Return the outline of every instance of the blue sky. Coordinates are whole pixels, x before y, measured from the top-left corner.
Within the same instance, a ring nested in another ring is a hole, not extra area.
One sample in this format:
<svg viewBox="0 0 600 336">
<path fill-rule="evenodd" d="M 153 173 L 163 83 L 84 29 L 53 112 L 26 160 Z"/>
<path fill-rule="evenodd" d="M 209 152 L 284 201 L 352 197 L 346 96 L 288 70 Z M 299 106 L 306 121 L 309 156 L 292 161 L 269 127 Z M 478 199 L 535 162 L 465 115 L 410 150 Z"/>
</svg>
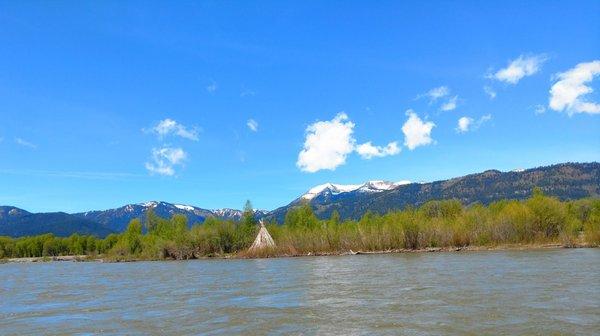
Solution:
<svg viewBox="0 0 600 336">
<path fill-rule="evenodd" d="M 490 169 L 510 170 L 570 161 L 600 161 L 599 73 L 600 61 L 600 3 L 596 1 L 409 2 L 263 1 L 257 3 L 220 1 L 191 3 L 145 2 L 41 2 L 15 1 L 0 3 L 0 204 L 15 205 L 31 211 L 79 211 L 116 207 L 128 203 L 157 200 L 191 204 L 206 208 L 239 207 L 249 198 L 257 208 L 270 209 L 286 204 L 316 184 L 329 182 L 353 184 L 371 180 L 432 181 Z"/>
</svg>

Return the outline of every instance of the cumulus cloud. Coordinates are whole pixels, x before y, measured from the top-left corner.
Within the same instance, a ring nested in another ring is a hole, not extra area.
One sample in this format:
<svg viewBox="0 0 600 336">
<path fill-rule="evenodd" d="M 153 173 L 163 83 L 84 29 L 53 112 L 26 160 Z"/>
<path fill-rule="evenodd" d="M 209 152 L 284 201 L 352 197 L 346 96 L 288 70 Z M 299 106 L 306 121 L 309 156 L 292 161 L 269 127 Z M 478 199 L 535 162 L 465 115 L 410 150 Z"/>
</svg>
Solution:
<svg viewBox="0 0 600 336">
<path fill-rule="evenodd" d="M 491 114 L 488 114 L 483 116 L 477 120 L 475 120 L 472 118 L 464 116 L 458 119 L 458 121 L 456 131 L 459 133 L 466 133 L 466 132 L 478 129 L 483 124 L 488 121 L 492 118 Z"/>
<path fill-rule="evenodd" d="M 432 122 L 425 122 L 419 118 L 417 114 L 412 110 L 408 110 L 407 113 L 408 118 L 406 122 L 402 125 L 402 131 L 405 137 L 404 145 L 410 150 L 416 149 L 416 147 L 428 145 L 434 142 L 431 136 L 432 129 L 436 125 Z"/>
<path fill-rule="evenodd" d="M 584 63 L 579 63 L 573 68 L 556 76 L 557 82 L 550 88 L 550 94 L 549 107 L 556 111 L 566 111 L 571 116 L 577 113 L 600 114 L 600 104 L 586 99 L 585 96 L 593 92 L 593 88 L 587 85 L 595 77 L 600 74 L 600 59 L 595 61 Z"/>
<path fill-rule="evenodd" d="M 175 174 L 175 166 L 182 165 L 187 158 L 187 153 L 183 149 L 179 148 L 166 147 L 154 148 L 152 150 L 151 162 L 147 162 L 145 166 L 148 171 L 153 174 L 171 176 Z"/>
<path fill-rule="evenodd" d="M 257 132 L 258 130 L 258 122 L 253 119 L 249 119 L 246 124 L 249 129 L 254 132 Z"/>
<path fill-rule="evenodd" d="M 444 103 L 440 108 L 441 111 L 451 111 L 455 109 L 456 109 L 457 106 L 458 96 L 453 96 Z"/>
<path fill-rule="evenodd" d="M 356 152 L 364 159 L 370 159 L 374 157 L 382 157 L 399 154 L 401 150 L 396 142 L 390 142 L 386 147 L 378 146 L 374 146 L 370 141 L 365 143 L 361 144 L 356 147 Z"/>
<path fill-rule="evenodd" d="M 332 121 L 318 121 L 308 126 L 306 130 L 306 136 L 303 149 L 299 154 L 297 162 L 297 166 L 303 171 L 312 173 L 323 169 L 330 170 L 334 170 L 339 166 L 345 163 L 347 157 L 354 149 L 355 140 L 352 136 L 354 125 L 345 113 L 339 113 Z"/>
<path fill-rule="evenodd" d="M 37 147 L 37 145 L 31 142 L 25 140 L 21 138 L 18 137 L 14 139 L 15 143 L 21 146 L 26 147 L 32 149 L 36 149 Z"/>
<path fill-rule="evenodd" d="M 522 78 L 533 75 L 539 71 L 542 65 L 548 58 L 544 55 L 532 55 L 528 56 L 522 55 L 510 62 L 507 67 L 499 70 L 495 73 L 489 76 L 493 79 L 511 84 L 517 84 Z"/>
<path fill-rule="evenodd" d="M 439 99 L 444 97 L 450 94 L 450 91 L 448 87 L 444 86 L 440 86 L 432 89 L 427 92 L 423 94 L 418 95 L 417 98 L 428 97 L 431 104 Z"/>
<path fill-rule="evenodd" d="M 179 123 L 174 120 L 168 118 L 161 121 L 149 130 L 149 131 L 158 135 L 161 139 L 171 135 L 179 136 L 180 137 L 195 141 L 198 141 L 198 129 L 194 127 L 195 128 L 189 128 Z"/>
<path fill-rule="evenodd" d="M 458 121 L 457 132 L 462 133 L 464 133 L 468 131 L 470 127 L 474 120 L 473 119 L 469 117 L 464 116 L 460 118 L 459 119 Z"/>
<path fill-rule="evenodd" d="M 496 91 L 490 86 L 487 86 L 487 85 L 483 87 L 484 92 L 485 92 L 491 100 L 495 99 L 497 95 Z"/>
<path fill-rule="evenodd" d="M 308 126 L 306 130 L 306 135 L 303 149 L 300 151 L 296 165 L 303 171 L 312 173 L 322 170 L 334 170 L 339 166 L 345 164 L 347 158 L 352 152 L 356 152 L 362 159 L 371 159 L 375 157 L 383 157 L 395 155 L 400 153 L 401 149 L 396 141 L 391 142 L 384 146 L 373 145 L 371 141 L 356 145 L 357 141 L 353 136 L 353 132 L 355 125 L 344 112 L 337 114 L 331 121 L 318 121 Z"/>
</svg>

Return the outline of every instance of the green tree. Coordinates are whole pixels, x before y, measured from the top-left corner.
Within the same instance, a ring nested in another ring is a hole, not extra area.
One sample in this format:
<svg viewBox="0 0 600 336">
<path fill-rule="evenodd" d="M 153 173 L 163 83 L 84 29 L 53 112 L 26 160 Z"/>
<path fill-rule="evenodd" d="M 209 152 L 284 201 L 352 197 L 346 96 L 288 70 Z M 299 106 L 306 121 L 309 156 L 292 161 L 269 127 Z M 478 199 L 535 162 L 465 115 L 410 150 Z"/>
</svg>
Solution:
<svg viewBox="0 0 600 336">
<path fill-rule="evenodd" d="M 535 188 L 533 192 L 533 197 L 527 200 L 526 204 L 533 214 L 533 225 L 534 229 L 541 233 L 546 237 L 557 237 L 560 232 L 564 227 L 566 222 L 566 211 L 564 203 L 560 202 L 557 198 L 544 196 L 544 195 L 539 188 Z"/>
<path fill-rule="evenodd" d="M 242 221 L 244 225 L 251 226 L 256 226 L 257 224 L 254 211 L 252 204 L 250 200 L 247 200 L 245 204 L 243 213 L 242 217 Z"/>
<path fill-rule="evenodd" d="M 334 210 L 331 215 L 329 220 L 331 224 L 336 225 L 340 224 L 340 215 L 338 211 L 336 210 Z"/>
<path fill-rule="evenodd" d="M 129 224 L 126 231 L 123 235 L 123 238 L 130 253 L 134 255 L 140 253 L 142 250 L 141 238 L 142 234 L 142 225 L 140 219 L 133 219 Z"/>
<path fill-rule="evenodd" d="M 292 229 L 306 229 L 311 230 L 317 227 L 319 222 L 314 213 L 311 207 L 308 203 L 305 203 L 300 206 L 290 209 L 286 214 L 284 224 Z"/>
<path fill-rule="evenodd" d="M 248 199 L 245 204 L 242 218 L 241 225 L 237 231 L 236 238 L 235 249 L 244 249 L 250 246 L 255 237 L 258 228 L 257 226 L 258 222 L 256 219 L 254 210 L 251 202 Z"/>
</svg>

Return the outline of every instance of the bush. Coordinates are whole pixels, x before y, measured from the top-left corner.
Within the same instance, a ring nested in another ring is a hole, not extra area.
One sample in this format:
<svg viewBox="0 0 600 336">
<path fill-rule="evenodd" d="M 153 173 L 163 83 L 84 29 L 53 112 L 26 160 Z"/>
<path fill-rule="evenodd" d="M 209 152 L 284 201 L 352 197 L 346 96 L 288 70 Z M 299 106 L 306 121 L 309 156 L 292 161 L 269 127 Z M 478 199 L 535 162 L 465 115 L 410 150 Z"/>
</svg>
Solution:
<svg viewBox="0 0 600 336">
<path fill-rule="evenodd" d="M 242 221 L 232 221 L 208 217 L 204 223 L 194 225 L 189 229 L 186 217 L 177 215 L 169 219 L 161 218 L 150 212 L 146 214 L 144 225 L 137 219 L 131 221 L 124 233 L 112 234 L 103 239 L 90 236 L 73 235 L 66 238 L 55 237 L 49 234 L 31 237 L 14 238 L 0 237 L 0 258 L 54 256 L 62 255 L 103 254 L 116 259 L 185 259 L 236 254 L 243 256 L 263 256 L 332 253 L 350 251 L 370 251 L 404 249 L 419 249 L 431 247 L 460 247 L 474 245 L 485 246 L 503 244 L 560 243 L 566 246 L 577 246 L 583 243 L 593 246 L 600 246 L 600 199 L 587 199 L 565 202 L 545 196 L 537 189 L 531 198 L 524 201 L 504 200 L 485 206 L 478 204 L 465 207 L 455 200 L 439 201 L 430 201 L 415 209 L 410 207 L 401 211 L 395 210 L 382 215 L 368 212 L 358 221 L 348 220 L 342 221 L 338 213 L 334 211 L 329 220 L 318 220 L 308 203 L 293 208 L 287 213 L 283 226 L 271 221 L 267 226 L 277 245 L 267 251 L 245 253 L 254 240 L 258 227 L 250 202 L 246 207 Z"/>
</svg>

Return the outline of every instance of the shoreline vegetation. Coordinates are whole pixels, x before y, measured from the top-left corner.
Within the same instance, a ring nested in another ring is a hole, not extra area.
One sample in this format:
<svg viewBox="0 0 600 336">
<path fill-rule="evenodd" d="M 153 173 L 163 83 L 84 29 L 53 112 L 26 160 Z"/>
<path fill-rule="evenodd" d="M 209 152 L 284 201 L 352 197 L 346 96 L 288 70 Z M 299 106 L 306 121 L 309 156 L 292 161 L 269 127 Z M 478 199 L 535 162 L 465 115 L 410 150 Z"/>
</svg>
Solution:
<svg viewBox="0 0 600 336">
<path fill-rule="evenodd" d="M 222 259 L 232 259 L 236 260 L 245 259 L 274 258 L 291 258 L 308 257 L 331 256 L 366 255 L 391 254 L 414 253 L 471 252 L 496 251 L 514 251 L 560 249 L 587 248 L 596 248 L 600 246 L 596 245 L 590 245 L 585 243 L 573 245 L 565 245 L 558 243 L 549 243 L 547 244 L 517 244 L 490 246 L 441 247 L 434 247 L 419 249 L 400 249 L 373 251 L 346 251 L 324 252 L 289 255 L 273 253 L 277 251 L 269 251 L 269 253 L 248 255 L 232 254 L 227 254 L 215 256 L 204 256 L 196 258 L 182 259 L 144 259 L 140 258 L 124 259 L 115 259 L 102 255 L 74 255 L 10 258 L 0 259 L 0 264 L 5 263 L 25 263 L 48 262 L 106 262 L 110 263 L 125 262 L 158 261 L 195 260 Z"/>
<path fill-rule="evenodd" d="M 414 252 L 468 251 L 510 249 L 525 249 L 571 247 L 600 247 L 600 199 L 594 198 L 566 201 L 546 196 L 538 189 L 534 189 L 532 196 L 525 200 L 502 200 L 486 206 L 479 204 L 464 206 L 457 200 L 430 201 L 418 207 L 409 207 L 403 210 L 392 210 L 383 215 L 368 212 L 359 220 L 340 220 L 338 212 L 333 212 L 331 218 L 324 220 L 317 219 L 309 205 L 303 204 L 288 211 L 283 224 L 265 223 L 275 242 L 276 247 L 253 250 L 249 249 L 259 230 L 250 202 L 246 204 L 243 218 L 239 222 L 207 218 L 204 223 L 189 227 L 185 216 L 176 215 L 169 219 L 161 218 L 149 211 L 143 220 L 133 219 L 123 233 L 110 235 L 103 239 L 92 236 L 73 235 L 69 237 L 56 237 L 51 234 L 20 238 L 0 237 L 0 262 L 53 261 L 107 261 L 178 260 L 216 258 L 253 258 Z"/>
</svg>

